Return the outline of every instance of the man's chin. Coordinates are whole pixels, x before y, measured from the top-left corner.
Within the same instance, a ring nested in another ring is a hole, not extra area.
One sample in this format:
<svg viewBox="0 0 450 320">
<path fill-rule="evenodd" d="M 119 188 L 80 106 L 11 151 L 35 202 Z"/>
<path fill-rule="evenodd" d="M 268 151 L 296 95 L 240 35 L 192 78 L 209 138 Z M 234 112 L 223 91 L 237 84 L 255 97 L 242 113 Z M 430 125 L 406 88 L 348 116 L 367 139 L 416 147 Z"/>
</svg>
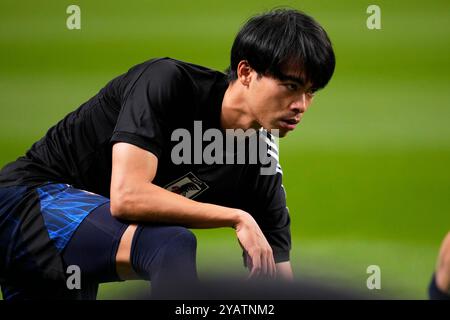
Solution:
<svg viewBox="0 0 450 320">
<path fill-rule="evenodd" d="M 283 138 L 284 137 L 288 134 L 289 130 L 286 130 L 278 128 L 273 128 L 271 129 L 267 129 L 268 132 L 272 135 L 279 138 Z"/>
</svg>

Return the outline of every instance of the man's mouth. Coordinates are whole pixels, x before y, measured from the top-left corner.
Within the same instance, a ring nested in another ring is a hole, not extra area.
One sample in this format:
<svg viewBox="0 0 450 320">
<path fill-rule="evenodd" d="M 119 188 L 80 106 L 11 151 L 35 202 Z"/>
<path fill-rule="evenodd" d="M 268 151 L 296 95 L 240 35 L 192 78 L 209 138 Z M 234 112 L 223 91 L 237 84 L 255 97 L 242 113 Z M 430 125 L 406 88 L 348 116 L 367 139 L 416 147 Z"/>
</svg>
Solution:
<svg viewBox="0 0 450 320">
<path fill-rule="evenodd" d="M 284 122 L 291 124 L 298 124 L 300 120 L 295 118 L 291 119 L 283 119 Z"/>
<path fill-rule="evenodd" d="M 295 129 L 296 125 L 300 122 L 300 119 L 296 118 L 287 118 L 289 119 L 284 119 L 280 120 L 280 125 L 281 127 L 286 129 L 291 130 Z"/>
</svg>

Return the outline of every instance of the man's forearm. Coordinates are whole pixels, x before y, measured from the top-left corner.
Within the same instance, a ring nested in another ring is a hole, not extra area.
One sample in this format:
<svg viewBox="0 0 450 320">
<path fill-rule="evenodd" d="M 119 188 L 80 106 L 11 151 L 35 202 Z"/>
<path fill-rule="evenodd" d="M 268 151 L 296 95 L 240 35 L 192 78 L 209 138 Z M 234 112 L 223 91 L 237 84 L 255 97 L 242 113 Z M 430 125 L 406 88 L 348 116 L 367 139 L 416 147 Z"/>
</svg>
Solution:
<svg viewBox="0 0 450 320">
<path fill-rule="evenodd" d="M 240 220 L 243 211 L 237 209 L 206 203 L 195 201 L 169 191 L 151 183 L 141 183 L 131 186 L 124 186 L 118 190 L 111 190 L 111 211 L 117 217 L 126 220 L 144 222 L 160 222 L 185 225 L 186 227 L 199 228 L 235 227 Z"/>
</svg>

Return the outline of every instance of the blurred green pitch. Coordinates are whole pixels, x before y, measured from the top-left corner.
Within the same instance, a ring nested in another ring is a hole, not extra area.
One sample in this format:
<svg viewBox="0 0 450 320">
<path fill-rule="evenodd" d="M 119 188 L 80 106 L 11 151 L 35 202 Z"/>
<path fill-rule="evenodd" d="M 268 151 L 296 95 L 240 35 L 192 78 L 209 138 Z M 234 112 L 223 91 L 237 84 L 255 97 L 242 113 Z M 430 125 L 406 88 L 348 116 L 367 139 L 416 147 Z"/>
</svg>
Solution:
<svg viewBox="0 0 450 320">
<path fill-rule="evenodd" d="M 235 33 L 249 16 L 280 5 L 287 5 L 304 10 L 316 18 L 327 30 L 334 44 L 337 57 L 336 73 L 328 88 L 319 93 L 298 130 L 280 143 L 280 153 L 292 222 L 293 245 L 292 261 L 297 277 L 310 276 L 330 281 L 337 285 L 348 285 L 366 291 L 366 268 L 373 264 L 381 266 L 382 290 L 373 294 L 387 294 L 395 298 L 426 299 L 426 286 L 433 270 L 439 244 L 450 225 L 450 100 L 450 62 L 450 23 L 448 17 L 449 1 L 376 1 L 381 8 L 382 30 L 366 29 L 366 8 L 372 2 L 358 1 L 212 1 L 23 1 L 1 0 L 0 9 L 0 166 L 19 156 L 53 124 L 94 94 L 111 79 L 133 65 L 152 57 L 167 56 L 223 70 L 228 66 L 229 52 Z M 198 255 L 200 276 L 205 277 L 214 272 L 228 271 L 243 274 L 240 250 L 232 230 L 196 230 L 199 241 Z M 145 286 L 141 281 L 102 285 L 99 298 L 125 298 L 135 290 Z M 81 31 L 69 31 L 66 27 L 66 7 L 74 3 L 81 7 Z"/>
</svg>

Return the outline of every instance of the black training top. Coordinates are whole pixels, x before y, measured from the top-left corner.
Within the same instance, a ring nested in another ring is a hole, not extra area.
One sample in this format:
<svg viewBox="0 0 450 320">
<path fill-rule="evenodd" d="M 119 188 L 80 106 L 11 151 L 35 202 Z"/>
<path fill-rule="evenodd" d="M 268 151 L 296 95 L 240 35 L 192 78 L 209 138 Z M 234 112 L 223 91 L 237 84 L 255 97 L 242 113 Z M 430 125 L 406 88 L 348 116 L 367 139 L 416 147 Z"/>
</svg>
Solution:
<svg viewBox="0 0 450 320">
<path fill-rule="evenodd" d="M 31 147 L 24 156 L 9 164 L 0 171 L 0 187 L 17 185 L 36 186 L 49 182 L 67 183 L 75 187 L 109 197 L 112 161 L 112 146 L 114 142 L 127 142 L 149 151 L 158 157 L 158 169 L 153 183 L 169 190 L 199 201 L 243 209 L 253 215 L 272 247 L 276 262 L 289 260 L 290 239 L 290 222 L 280 168 L 272 175 L 260 175 L 260 165 L 248 164 L 174 164 L 171 158 L 172 149 L 180 141 L 172 141 L 171 134 L 178 128 L 184 128 L 190 132 L 194 131 L 194 121 L 200 121 L 203 132 L 210 128 L 220 129 L 220 118 L 222 102 L 228 83 L 225 74 L 200 66 L 167 58 L 161 58 L 147 61 L 132 68 L 126 73 L 112 80 L 97 94 L 48 130 L 45 136 Z M 272 153 L 277 157 L 277 150 L 272 147 Z"/>
</svg>

